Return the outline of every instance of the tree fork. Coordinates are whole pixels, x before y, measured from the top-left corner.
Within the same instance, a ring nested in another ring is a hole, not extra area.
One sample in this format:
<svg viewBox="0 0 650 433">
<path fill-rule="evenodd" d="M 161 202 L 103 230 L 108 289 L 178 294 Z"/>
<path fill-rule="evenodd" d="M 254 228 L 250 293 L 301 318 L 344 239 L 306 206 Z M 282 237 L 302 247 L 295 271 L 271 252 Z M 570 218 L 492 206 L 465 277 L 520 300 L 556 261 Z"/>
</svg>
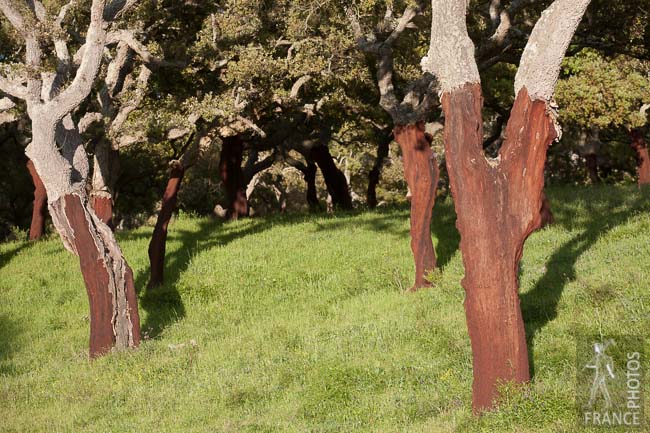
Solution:
<svg viewBox="0 0 650 433">
<path fill-rule="evenodd" d="M 332 199 L 334 206 L 341 209 L 349 210 L 353 208 L 352 201 L 347 180 L 342 172 L 336 165 L 328 147 L 323 145 L 317 145 L 310 150 L 310 156 L 315 162 L 323 175 L 327 189 Z"/>
<path fill-rule="evenodd" d="M 415 261 L 415 281 L 410 291 L 414 291 L 423 287 L 430 287 L 431 283 L 425 278 L 426 273 L 433 271 L 436 266 L 436 259 L 430 229 L 432 214 L 439 177 L 439 173 L 436 161 L 425 133 L 424 123 L 420 123 L 397 126 L 394 130 L 394 136 L 402 151 L 405 177 L 411 193 L 410 231 L 411 239 L 411 247 Z"/>
<path fill-rule="evenodd" d="M 32 161 L 28 159 L 27 166 L 28 170 L 35 188 L 31 223 L 29 235 L 30 240 L 40 240 L 44 234 L 45 228 L 45 223 L 47 212 L 47 195 L 45 187 L 41 179 L 36 170 Z"/>
<path fill-rule="evenodd" d="M 443 96 L 442 101 L 446 119 L 445 134 L 446 159 L 457 216 L 457 226 L 461 235 L 460 245 L 465 269 L 465 278 L 461 281 L 466 293 L 465 308 L 473 355 L 474 374 L 473 395 L 473 409 L 477 413 L 492 407 L 497 396 L 499 384 L 510 381 L 524 382 L 530 379 L 524 325 L 519 303 L 517 274 L 525 240 L 530 234 L 541 226 L 542 218 L 543 173 L 547 149 L 557 135 L 553 118 L 548 113 L 545 101 L 532 100 L 524 88 L 518 93 L 506 131 L 506 139 L 496 160 L 487 159 L 482 152 L 482 98 L 480 84 L 468 84 Z"/>
</svg>

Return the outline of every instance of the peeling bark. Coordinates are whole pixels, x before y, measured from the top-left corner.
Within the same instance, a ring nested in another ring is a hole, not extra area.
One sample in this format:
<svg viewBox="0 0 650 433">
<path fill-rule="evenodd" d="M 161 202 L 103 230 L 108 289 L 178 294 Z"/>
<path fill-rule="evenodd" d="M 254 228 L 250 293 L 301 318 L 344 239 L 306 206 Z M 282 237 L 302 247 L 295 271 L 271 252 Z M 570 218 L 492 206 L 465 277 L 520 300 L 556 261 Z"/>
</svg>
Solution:
<svg viewBox="0 0 650 433">
<path fill-rule="evenodd" d="M 176 208 L 177 198 L 185 171 L 183 165 L 176 161 L 171 164 L 171 169 L 168 182 L 162 198 L 162 205 L 156 223 L 149 246 L 148 251 L 150 262 L 150 274 L 149 287 L 156 287 L 162 285 L 164 280 L 164 267 L 167 235 L 169 222 Z"/>
<path fill-rule="evenodd" d="M 370 209 L 376 208 L 378 203 L 376 189 L 380 181 L 381 173 L 385 160 L 388 156 L 390 143 L 393 138 L 388 134 L 385 139 L 381 138 L 377 146 L 377 157 L 374 165 L 368 176 L 367 204 Z"/>
<path fill-rule="evenodd" d="M 345 176 L 337 166 L 332 157 L 327 146 L 321 145 L 317 145 L 310 149 L 309 156 L 313 159 L 320 169 L 325 181 L 328 192 L 332 198 L 333 206 L 340 209 L 349 210 L 353 208 L 349 187 Z"/>
<path fill-rule="evenodd" d="M 110 228 L 105 224 L 91 211 L 85 198 L 79 194 L 71 193 L 59 198 L 50 204 L 50 211 L 53 221 L 63 240 L 65 245 L 79 257 L 81 270 L 87 290 L 90 308 L 90 357 L 95 358 L 108 352 L 113 348 L 118 350 L 139 345 L 140 339 L 140 329 L 137 302 L 132 272 L 125 260 Z"/>
<path fill-rule="evenodd" d="M 249 206 L 246 194 L 246 187 L 242 167 L 244 144 L 239 136 L 223 137 L 223 144 L 219 166 L 220 176 L 226 192 L 228 218 L 235 220 L 241 217 L 245 217 L 249 215 Z"/>
<path fill-rule="evenodd" d="M 434 270 L 436 266 L 436 259 L 430 231 L 432 215 L 439 175 L 436 161 L 425 133 L 424 123 L 398 126 L 394 130 L 394 136 L 402 150 L 405 177 L 411 194 L 410 230 L 411 238 L 411 247 L 415 261 L 415 282 L 410 290 L 414 291 L 423 287 L 430 287 L 431 283 L 425 278 L 426 274 Z"/>
<path fill-rule="evenodd" d="M 483 103 L 480 84 L 468 84 L 443 96 L 442 102 L 446 120 L 445 133 L 446 160 L 457 217 L 457 226 L 461 234 L 461 249 L 465 271 L 462 284 L 466 291 L 465 308 L 473 355 L 473 407 L 476 414 L 493 406 L 499 382 L 524 382 L 529 380 L 529 369 L 525 333 L 518 295 L 518 271 L 525 239 L 541 225 L 541 215 L 544 166 L 548 147 L 557 136 L 553 117 L 547 110 L 546 101 L 532 100 L 524 87 L 518 94 L 506 130 L 506 138 L 497 159 L 487 159 L 482 151 L 483 129 L 481 112 Z"/>
<path fill-rule="evenodd" d="M 646 186 L 650 185 L 650 154 L 642 132 L 638 129 L 634 129 L 630 133 L 632 148 L 636 151 L 637 162 L 638 184 L 640 188 Z"/>
<path fill-rule="evenodd" d="M 47 194 L 44 186 L 36 170 L 32 161 L 28 159 L 27 168 L 31 176 L 35 188 L 31 223 L 29 235 L 29 240 L 40 240 L 44 234 L 47 208 Z"/>
</svg>

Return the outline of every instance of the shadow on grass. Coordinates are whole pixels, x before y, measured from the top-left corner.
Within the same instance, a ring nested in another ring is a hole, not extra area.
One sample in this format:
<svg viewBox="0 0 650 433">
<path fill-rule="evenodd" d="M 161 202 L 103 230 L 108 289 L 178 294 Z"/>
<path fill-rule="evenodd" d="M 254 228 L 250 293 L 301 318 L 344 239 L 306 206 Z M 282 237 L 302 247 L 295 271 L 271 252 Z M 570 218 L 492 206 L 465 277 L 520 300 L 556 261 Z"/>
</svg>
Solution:
<svg viewBox="0 0 650 433">
<path fill-rule="evenodd" d="M 15 375 L 15 367 L 8 362 L 12 354 L 18 350 L 15 342 L 17 336 L 20 332 L 17 322 L 16 322 L 9 318 L 7 314 L 0 313 L 0 375 Z"/>
<path fill-rule="evenodd" d="M 582 254 L 589 250 L 597 241 L 601 237 L 617 226 L 626 222 L 634 213 L 648 208 L 648 195 L 640 194 L 631 205 L 619 210 L 614 209 L 626 204 L 625 196 L 620 195 L 610 194 L 595 195 L 592 202 L 588 196 L 586 204 L 588 219 L 580 223 L 576 223 L 576 219 L 571 216 L 571 200 L 565 200 L 552 202 L 553 211 L 556 215 L 556 223 L 570 230 L 583 229 L 579 233 L 559 247 L 551 256 L 546 264 L 546 272 L 537 282 L 533 288 L 520 296 L 522 313 L 524 318 L 529 356 L 530 377 L 534 377 L 535 372 L 534 355 L 534 346 L 535 338 L 547 324 L 556 318 L 558 305 L 567 284 L 576 279 L 576 264 Z M 593 194 L 598 189 L 594 188 L 589 194 Z"/>
<path fill-rule="evenodd" d="M 456 221 L 456 215 L 453 200 L 442 200 L 437 201 L 433 209 L 433 213 L 431 231 L 438 240 L 435 250 L 437 263 L 437 267 L 441 269 L 446 266 L 459 249 L 460 235 L 455 225 Z"/>
<path fill-rule="evenodd" d="M 401 207 L 388 207 L 380 210 L 340 212 L 333 214 L 319 213 L 280 215 L 275 215 L 263 218 L 254 218 L 246 220 L 246 225 L 232 224 L 227 221 L 207 218 L 200 220 L 197 230 L 169 230 L 168 243 L 177 242 L 182 245 L 173 251 L 167 251 L 165 259 L 165 276 L 163 285 L 157 288 L 145 289 L 149 276 L 149 268 L 140 271 L 136 277 L 136 287 L 141 289 L 139 295 L 140 306 L 147 314 L 141 329 L 150 338 L 156 338 L 167 326 L 185 317 L 185 308 L 177 286 L 182 275 L 190 266 L 193 258 L 202 252 L 218 246 L 224 246 L 237 239 L 263 232 L 272 227 L 309 222 L 315 223 L 316 231 L 342 230 L 351 224 L 350 218 L 369 213 L 368 217 L 354 221 L 355 226 L 408 239 L 408 229 L 404 227 L 400 218 L 403 212 L 408 219 L 408 210 Z M 459 235 L 454 226 L 455 214 L 452 202 L 441 202 L 434 211 L 434 221 L 432 229 L 439 240 L 439 263 L 441 267 L 448 262 L 458 248 Z M 124 233 L 121 238 L 125 240 L 134 240 L 152 236 L 149 232 Z"/>
<path fill-rule="evenodd" d="M 0 269 L 7 265 L 17 254 L 30 248 L 34 245 L 35 241 L 23 242 L 18 243 L 10 249 L 0 254 Z"/>
</svg>

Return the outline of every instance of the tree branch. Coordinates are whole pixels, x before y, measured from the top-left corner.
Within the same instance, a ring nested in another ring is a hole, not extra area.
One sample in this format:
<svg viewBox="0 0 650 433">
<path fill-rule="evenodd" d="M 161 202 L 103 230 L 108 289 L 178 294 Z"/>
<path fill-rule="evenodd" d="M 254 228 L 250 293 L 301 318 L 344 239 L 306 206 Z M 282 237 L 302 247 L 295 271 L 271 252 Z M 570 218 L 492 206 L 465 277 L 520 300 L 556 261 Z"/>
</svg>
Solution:
<svg viewBox="0 0 650 433">
<path fill-rule="evenodd" d="M 439 81 L 441 93 L 450 92 L 468 83 L 480 83 L 480 78 L 476 61 L 474 45 L 468 35 L 466 22 L 467 0 L 432 0 L 432 16 L 431 39 L 430 47 L 427 56 L 423 58 L 421 63 L 424 71 L 434 74 Z"/>
<path fill-rule="evenodd" d="M 106 40 L 106 31 L 104 27 L 103 12 L 104 12 L 105 0 L 93 0 L 91 7 L 91 21 L 87 33 L 84 53 L 80 66 L 72 83 L 60 94 L 47 104 L 47 110 L 50 111 L 55 119 L 62 119 L 81 103 L 89 94 L 99 69 Z"/>
<path fill-rule="evenodd" d="M 9 95 L 23 100 L 27 99 L 28 91 L 27 87 L 14 80 L 9 79 L 0 75 L 0 91 L 1 91 Z"/>
<path fill-rule="evenodd" d="M 559 74 L 562 60 L 573 36 L 591 0 L 555 0 L 542 14 L 531 34 L 521 59 L 520 65 L 515 78 L 515 91 L 516 95 L 525 86 L 531 99 L 551 100 Z"/>
</svg>

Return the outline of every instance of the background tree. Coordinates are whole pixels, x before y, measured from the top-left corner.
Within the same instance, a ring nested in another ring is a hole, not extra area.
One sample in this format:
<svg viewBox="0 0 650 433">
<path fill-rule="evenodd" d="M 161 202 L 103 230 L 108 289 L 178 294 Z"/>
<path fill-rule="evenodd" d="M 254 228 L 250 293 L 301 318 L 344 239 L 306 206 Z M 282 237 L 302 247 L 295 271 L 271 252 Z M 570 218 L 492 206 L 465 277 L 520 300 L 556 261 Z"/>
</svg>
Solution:
<svg viewBox="0 0 650 433">
<path fill-rule="evenodd" d="M 591 177 L 597 180 L 598 156 L 601 129 L 615 132 L 623 132 L 629 139 L 638 161 L 637 170 L 639 186 L 650 183 L 650 162 L 642 131 L 647 122 L 647 110 L 650 106 L 650 84 L 647 63 L 621 54 L 608 60 L 592 49 L 583 51 L 565 62 L 564 69 L 567 77 L 559 82 L 557 91 L 558 101 L 563 107 L 561 118 L 582 132 L 589 146 L 585 152 Z"/>
</svg>

